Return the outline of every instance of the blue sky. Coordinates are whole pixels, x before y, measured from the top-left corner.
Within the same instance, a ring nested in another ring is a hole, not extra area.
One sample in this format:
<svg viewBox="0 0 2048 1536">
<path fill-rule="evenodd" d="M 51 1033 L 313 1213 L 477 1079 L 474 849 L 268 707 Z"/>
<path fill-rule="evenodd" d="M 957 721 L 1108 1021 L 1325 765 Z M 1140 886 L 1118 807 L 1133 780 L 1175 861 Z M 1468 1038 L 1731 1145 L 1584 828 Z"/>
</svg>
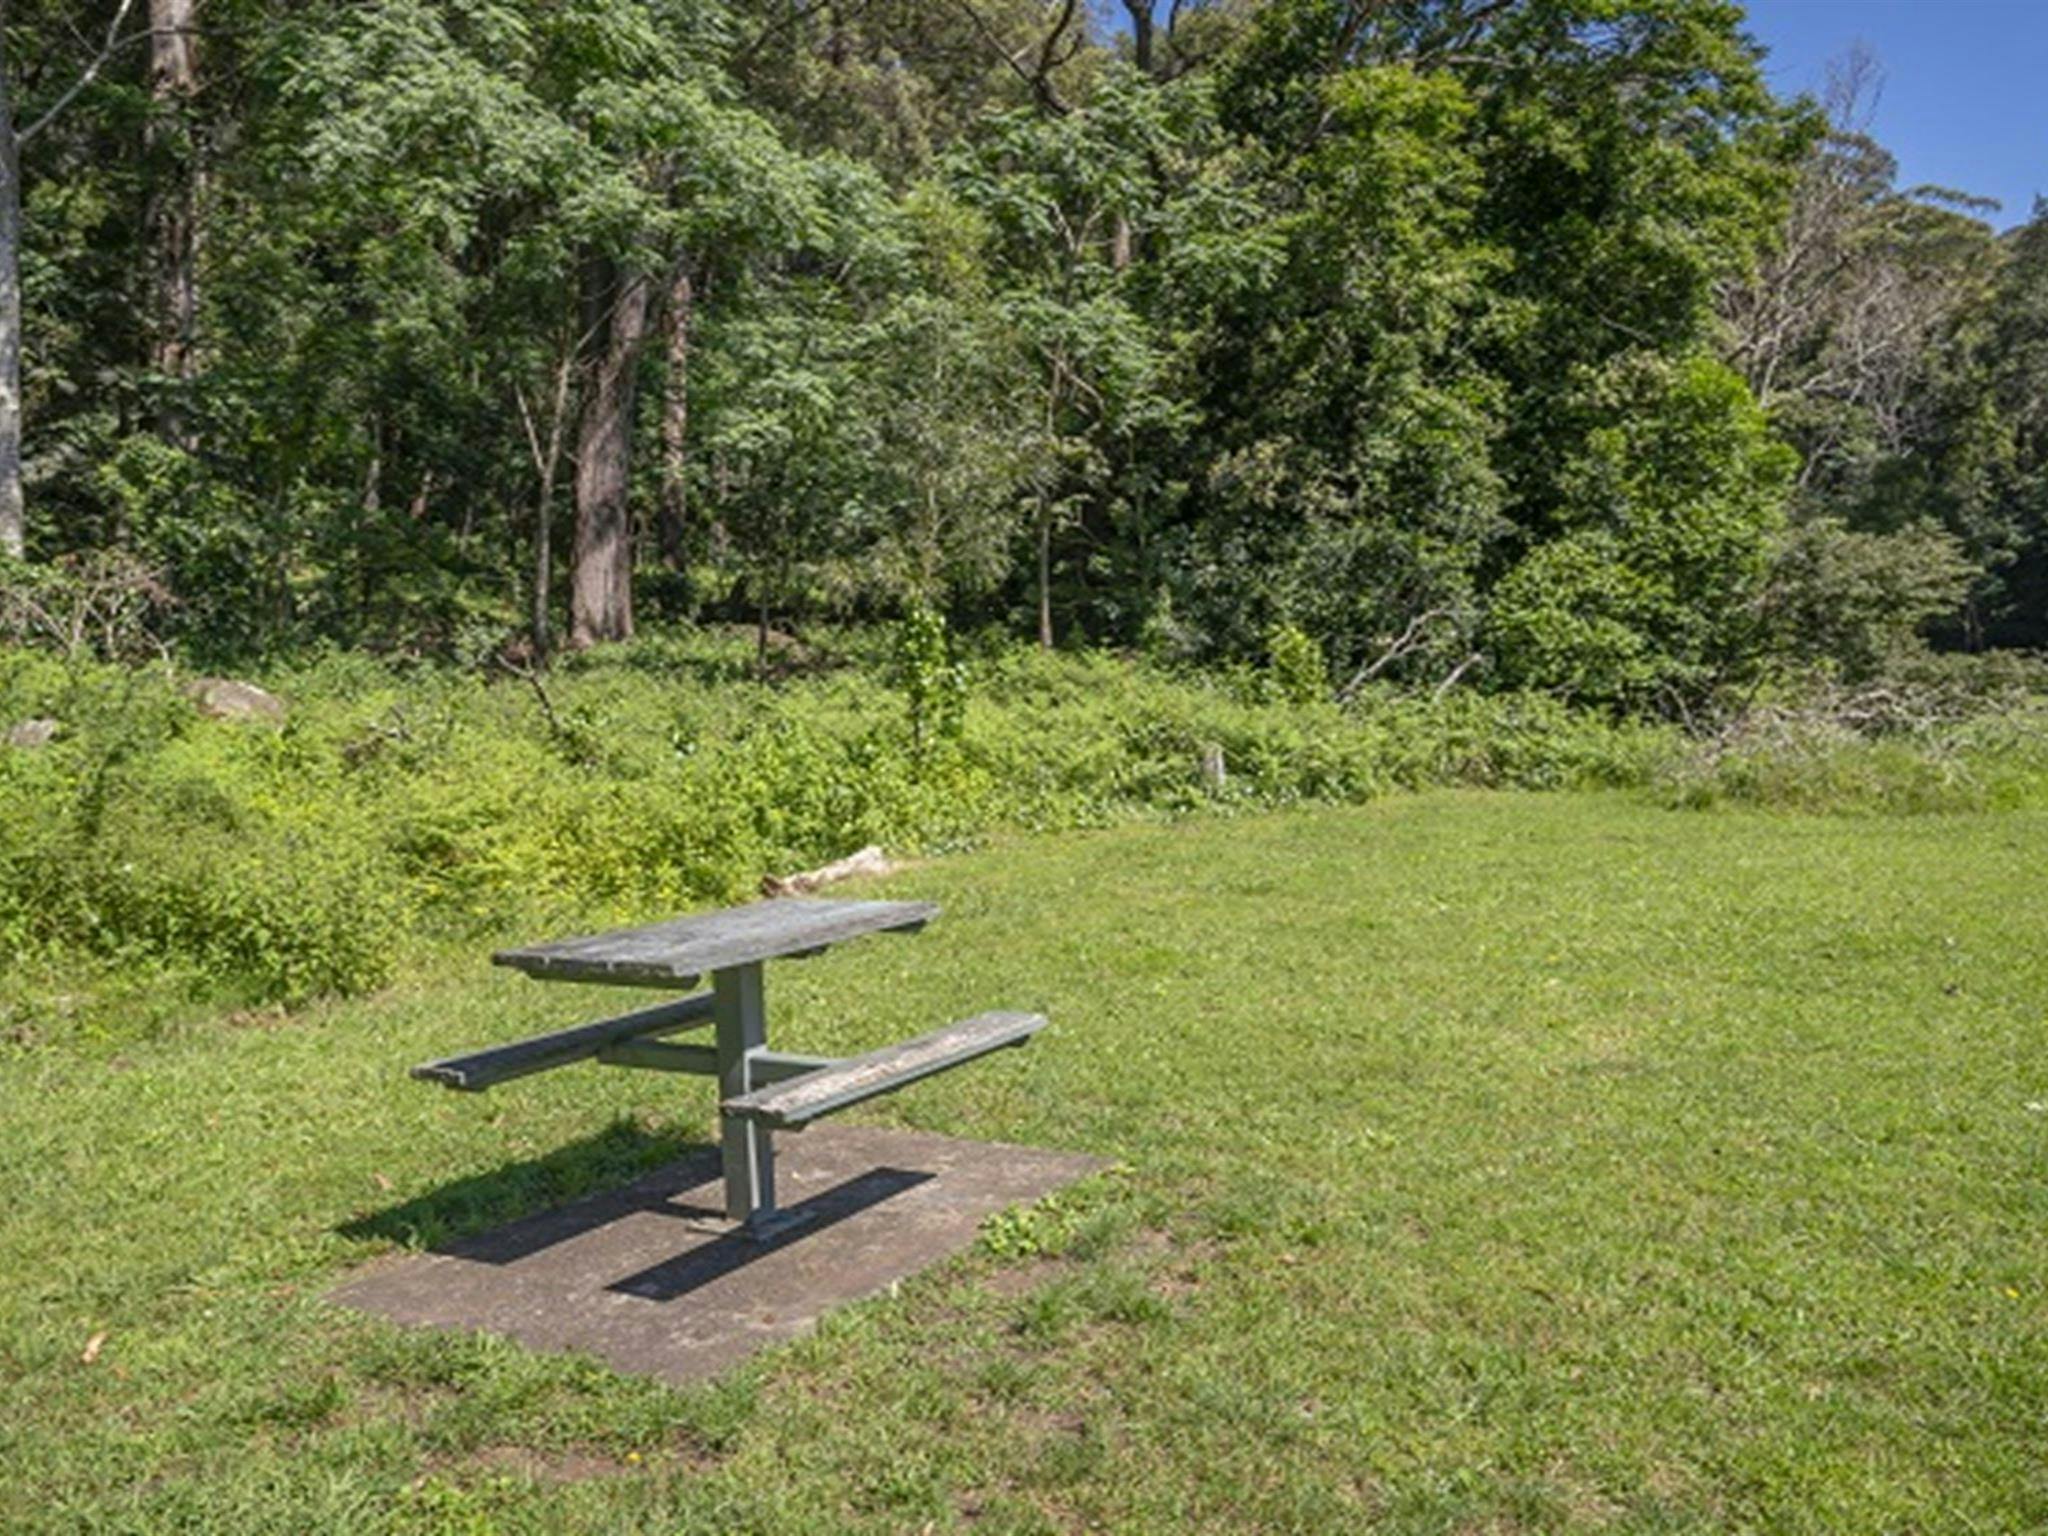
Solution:
<svg viewBox="0 0 2048 1536">
<path fill-rule="evenodd" d="M 1884 73 L 1884 86 L 1870 132 L 1899 158 L 1901 184 L 1935 183 L 1998 199 L 2005 207 L 1991 222 L 2004 228 L 2027 220 L 2036 193 L 2048 195 L 2048 0 L 1748 0 L 1749 30 L 1770 52 L 1765 71 L 1780 94 L 1821 90 L 1827 62 L 1845 54 L 1859 39 L 1873 51 Z"/>
</svg>

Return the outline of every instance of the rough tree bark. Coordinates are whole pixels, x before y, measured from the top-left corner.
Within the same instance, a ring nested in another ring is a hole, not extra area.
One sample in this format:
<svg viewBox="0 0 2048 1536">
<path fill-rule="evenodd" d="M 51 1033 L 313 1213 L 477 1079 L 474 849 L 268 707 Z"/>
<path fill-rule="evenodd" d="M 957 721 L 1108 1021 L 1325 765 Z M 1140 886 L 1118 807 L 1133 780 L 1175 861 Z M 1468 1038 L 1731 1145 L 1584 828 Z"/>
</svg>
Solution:
<svg viewBox="0 0 2048 1536">
<path fill-rule="evenodd" d="M 149 366 L 165 389 L 158 412 L 158 431 L 166 442 L 189 451 L 194 445 L 184 410 L 184 390 L 196 373 L 195 343 L 198 306 L 198 163 L 189 108 L 198 88 L 196 22 L 197 0 L 149 0 L 149 83 L 153 109 L 146 134 L 152 181 L 146 215 L 152 259 L 153 309 Z"/>
<path fill-rule="evenodd" d="M 1042 650 L 1051 651 L 1055 643 L 1052 613 L 1052 540 L 1057 510 L 1051 495 L 1056 480 L 1041 483 L 1038 488 L 1035 522 L 1037 623 L 1039 645 Z M 1047 358 L 1048 374 L 1042 426 L 1046 443 L 1056 445 L 1058 441 L 1056 430 L 1064 382 L 1069 375 L 1063 355 L 1056 351 Z"/>
<path fill-rule="evenodd" d="M 575 649 L 630 638 L 633 631 L 632 592 L 632 532 L 629 502 L 630 453 L 638 361 L 647 335 L 651 284 L 644 273 L 620 272 L 604 333 L 603 349 L 595 365 L 579 430 L 575 485 L 576 521 L 572 559 L 570 645 Z"/>
<path fill-rule="evenodd" d="M 670 570 L 681 570 L 686 558 L 686 540 L 689 394 L 688 369 L 696 292 L 689 264 L 686 258 L 678 262 L 671 277 L 667 305 L 667 361 L 661 429 L 662 461 L 658 530 L 662 559 Z"/>
</svg>

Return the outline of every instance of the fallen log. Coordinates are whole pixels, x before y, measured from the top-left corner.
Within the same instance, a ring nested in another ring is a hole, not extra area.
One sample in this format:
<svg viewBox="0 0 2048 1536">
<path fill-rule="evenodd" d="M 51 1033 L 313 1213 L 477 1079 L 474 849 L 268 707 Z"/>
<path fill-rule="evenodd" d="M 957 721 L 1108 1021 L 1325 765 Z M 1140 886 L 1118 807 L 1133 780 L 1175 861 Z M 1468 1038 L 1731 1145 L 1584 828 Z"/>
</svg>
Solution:
<svg viewBox="0 0 2048 1536">
<path fill-rule="evenodd" d="M 885 875 L 894 868 L 878 845 L 869 845 L 848 856 L 812 870 L 781 876 L 765 875 L 760 885 L 763 895 L 771 898 L 807 894 L 834 882 L 861 875 Z"/>
</svg>

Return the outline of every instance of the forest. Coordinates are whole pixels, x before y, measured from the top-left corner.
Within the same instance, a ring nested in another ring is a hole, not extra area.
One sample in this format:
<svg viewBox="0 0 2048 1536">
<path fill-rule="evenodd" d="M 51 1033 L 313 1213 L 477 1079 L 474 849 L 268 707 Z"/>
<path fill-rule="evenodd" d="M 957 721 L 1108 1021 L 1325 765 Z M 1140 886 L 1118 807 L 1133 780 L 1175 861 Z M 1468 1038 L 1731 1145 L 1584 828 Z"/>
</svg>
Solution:
<svg viewBox="0 0 2048 1536">
<path fill-rule="evenodd" d="M 1124 0 L 92 0 L 9 0 L 0 12 L 0 629 L 16 642 L 228 668 L 324 646 L 530 664 L 669 624 L 746 624 L 768 637 L 921 614 L 1051 648 L 1115 648 L 1194 668 L 1292 657 L 1340 701 L 1364 686 L 1540 693 L 1607 712 L 1682 720 L 1784 678 L 1874 679 L 1909 658 L 2048 645 L 2048 212 L 2002 235 L 1969 190 L 1904 186 L 1866 124 L 1876 65 L 1846 59 L 1824 100 L 1774 96 L 1739 5 L 1712 0 Z"/>
</svg>

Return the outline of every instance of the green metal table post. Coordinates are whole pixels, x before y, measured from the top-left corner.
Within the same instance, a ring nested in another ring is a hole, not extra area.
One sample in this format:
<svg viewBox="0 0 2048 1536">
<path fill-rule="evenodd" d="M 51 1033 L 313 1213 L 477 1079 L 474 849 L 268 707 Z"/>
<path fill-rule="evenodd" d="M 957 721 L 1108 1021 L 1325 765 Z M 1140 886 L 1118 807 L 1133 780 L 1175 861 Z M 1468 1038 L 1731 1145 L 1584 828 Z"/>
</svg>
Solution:
<svg viewBox="0 0 2048 1536">
<path fill-rule="evenodd" d="M 753 1089 L 751 1056 L 767 1045 L 763 968 L 759 961 L 716 971 L 713 975 L 715 1038 L 720 1101 L 741 1097 Z M 721 1112 L 721 1138 L 726 1214 L 732 1220 L 758 1227 L 773 1219 L 775 1212 L 774 1170 L 771 1132 L 748 1119 Z"/>
</svg>

